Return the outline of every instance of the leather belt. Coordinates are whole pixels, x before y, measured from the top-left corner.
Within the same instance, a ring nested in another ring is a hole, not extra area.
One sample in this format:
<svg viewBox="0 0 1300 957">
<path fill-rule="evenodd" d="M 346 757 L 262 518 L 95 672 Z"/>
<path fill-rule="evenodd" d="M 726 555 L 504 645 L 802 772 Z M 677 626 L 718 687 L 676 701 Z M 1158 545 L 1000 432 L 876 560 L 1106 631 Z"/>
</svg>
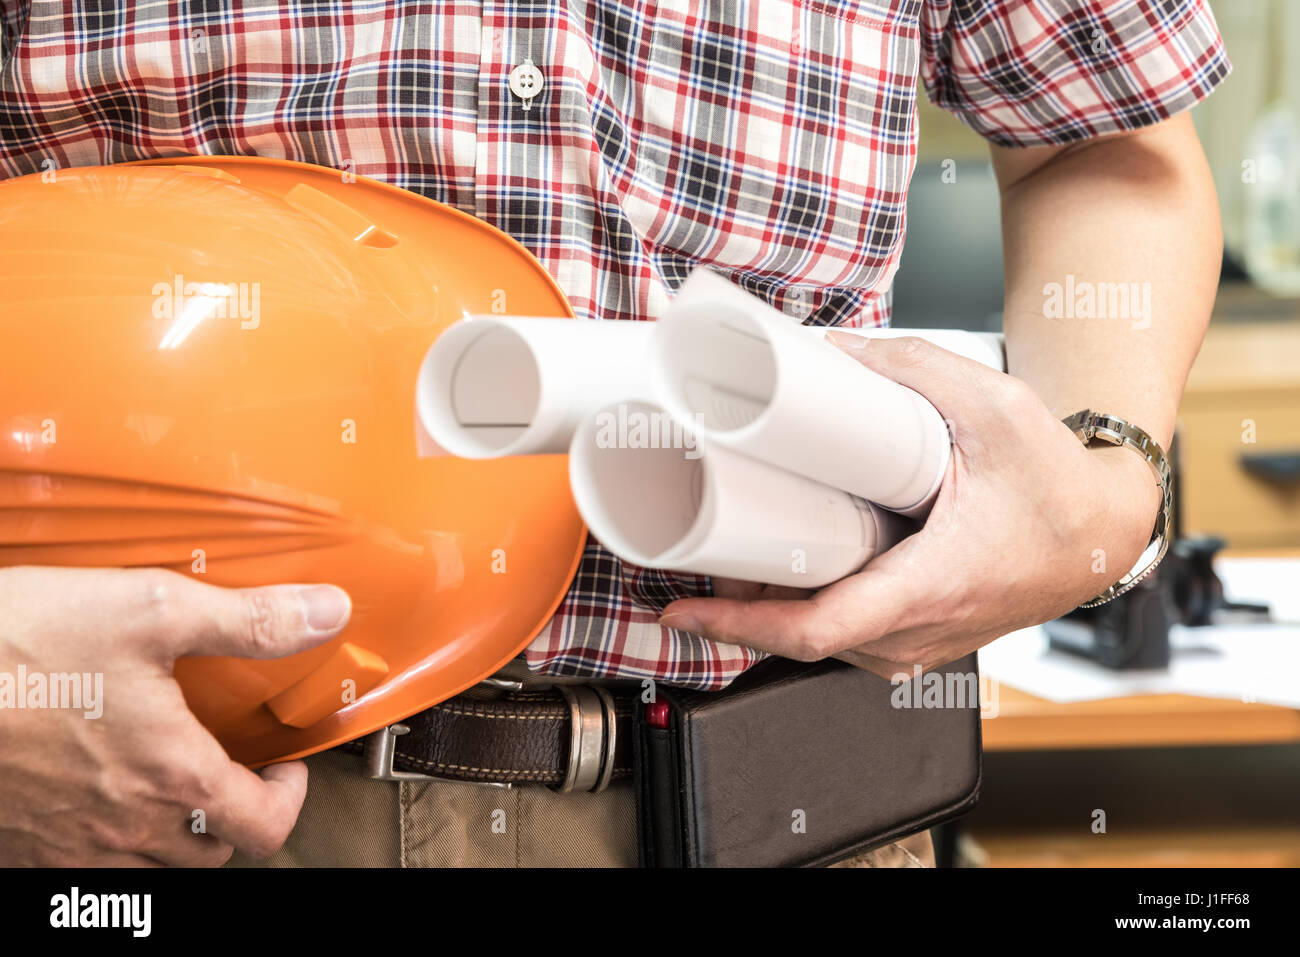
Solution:
<svg viewBox="0 0 1300 957">
<path fill-rule="evenodd" d="M 560 791 L 600 791 L 611 781 L 630 776 L 632 768 L 631 715 L 637 692 L 591 685 L 561 684 L 534 690 L 514 690 L 494 695 L 482 686 L 438 704 L 398 724 L 388 726 L 344 748 L 362 751 L 367 775 L 382 780 L 415 781 L 435 779 L 502 787 L 524 784 L 548 786 Z"/>
</svg>

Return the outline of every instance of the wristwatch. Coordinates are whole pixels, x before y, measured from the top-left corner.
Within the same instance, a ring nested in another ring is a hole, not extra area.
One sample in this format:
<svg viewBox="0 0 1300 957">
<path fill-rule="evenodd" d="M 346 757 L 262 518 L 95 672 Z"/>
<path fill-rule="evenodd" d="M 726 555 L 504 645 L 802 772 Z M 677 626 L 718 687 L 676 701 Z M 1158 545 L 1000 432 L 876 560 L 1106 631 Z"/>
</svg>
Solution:
<svg viewBox="0 0 1300 957">
<path fill-rule="evenodd" d="M 1116 416 L 1084 410 L 1063 419 L 1064 423 L 1087 445 L 1097 441 L 1131 448 L 1145 459 L 1154 471 L 1162 491 L 1161 509 L 1156 519 L 1150 542 L 1132 570 L 1099 595 L 1078 607 L 1090 608 L 1109 602 L 1136 586 L 1154 571 L 1165 555 L 1169 544 L 1173 494 L 1171 469 L 1164 451 L 1156 441 L 1143 430 Z"/>
</svg>

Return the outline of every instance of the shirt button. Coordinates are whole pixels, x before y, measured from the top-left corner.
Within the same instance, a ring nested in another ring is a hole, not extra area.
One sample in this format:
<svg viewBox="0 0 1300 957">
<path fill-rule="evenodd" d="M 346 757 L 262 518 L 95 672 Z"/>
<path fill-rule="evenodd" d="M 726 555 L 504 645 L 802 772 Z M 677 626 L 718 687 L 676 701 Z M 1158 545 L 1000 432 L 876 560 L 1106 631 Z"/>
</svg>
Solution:
<svg viewBox="0 0 1300 957">
<path fill-rule="evenodd" d="M 521 99 L 524 110 L 530 109 L 532 99 L 538 95 L 544 86 L 544 76 L 530 58 L 526 58 L 523 62 L 514 68 L 509 75 L 509 85 L 512 93 Z"/>
</svg>

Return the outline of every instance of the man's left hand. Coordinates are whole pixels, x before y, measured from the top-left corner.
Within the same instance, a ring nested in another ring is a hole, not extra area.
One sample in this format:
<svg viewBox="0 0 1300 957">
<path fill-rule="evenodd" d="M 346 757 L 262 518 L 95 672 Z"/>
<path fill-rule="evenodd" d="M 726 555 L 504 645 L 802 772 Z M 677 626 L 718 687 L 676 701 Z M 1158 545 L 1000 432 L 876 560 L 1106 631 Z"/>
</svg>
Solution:
<svg viewBox="0 0 1300 957">
<path fill-rule="evenodd" d="M 1161 496 L 1153 471 L 1133 450 L 1121 447 L 1085 447 L 1024 382 L 916 338 L 876 339 L 833 333 L 827 339 L 867 367 L 924 395 L 949 423 L 954 443 L 948 473 L 930 514 L 921 530 L 872 560 L 864 570 L 811 594 L 719 581 L 714 594 L 740 597 L 686 598 L 668 605 L 659 621 L 667 626 L 801 660 L 836 657 L 887 677 L 946 664 L 1007 633 L 1057 617 L 1102 592 L 1135 565 L 1149 541 Z"/>
</svg>

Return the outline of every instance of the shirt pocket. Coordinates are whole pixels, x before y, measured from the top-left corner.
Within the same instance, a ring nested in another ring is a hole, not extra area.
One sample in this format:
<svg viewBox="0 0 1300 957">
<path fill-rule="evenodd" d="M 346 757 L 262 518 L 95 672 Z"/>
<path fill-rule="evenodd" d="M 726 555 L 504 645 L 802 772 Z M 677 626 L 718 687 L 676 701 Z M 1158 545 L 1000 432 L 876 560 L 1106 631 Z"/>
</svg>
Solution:
<svg viewBox="0 0 1300 957">
<path fill-rule="evenodd" d="M 915 155 L 915 98 L 919 59 L 918 0 L 758 0 L 704 3 L 676 0 L 655 5 L 623 60 L 643 66 L 639 95 L 625 114 L 625 168 L 614 178 L 627 217 L 644 242 L 663 254 L 725 271 L 781 308 L 790 295 L 806 305 L 839 290 L 886 289 L 893 275 L 904 232 L 904 203 Z"/>
</svg>

